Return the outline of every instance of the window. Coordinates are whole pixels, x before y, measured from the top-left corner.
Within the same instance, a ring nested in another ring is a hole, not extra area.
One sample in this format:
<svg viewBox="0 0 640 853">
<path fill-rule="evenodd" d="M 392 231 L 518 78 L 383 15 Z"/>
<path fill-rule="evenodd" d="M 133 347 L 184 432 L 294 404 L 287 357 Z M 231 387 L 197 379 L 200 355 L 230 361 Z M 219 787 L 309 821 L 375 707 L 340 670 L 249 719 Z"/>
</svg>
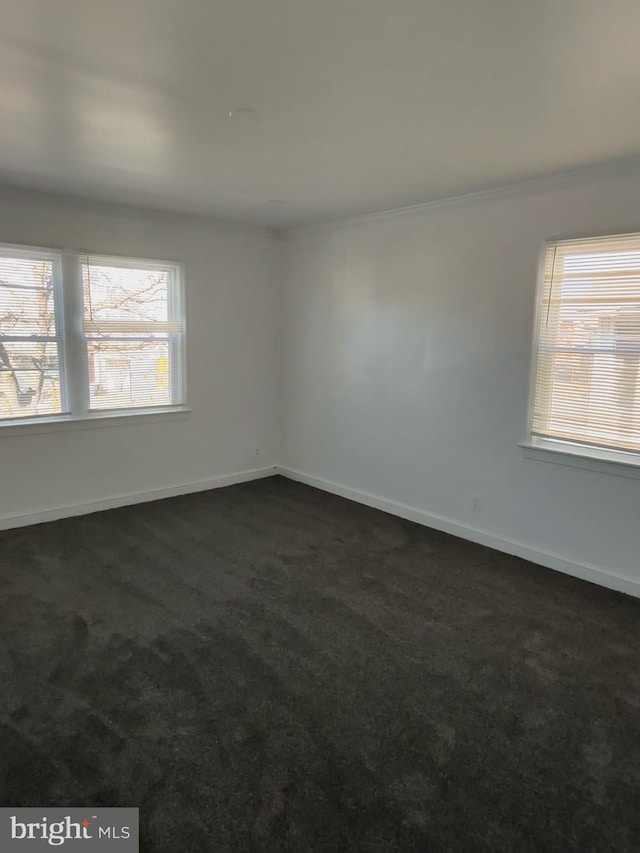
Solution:
<svg viewBox="0 0 640 853">
<path fill-rule="evenodd" d="M 547 243 L 538 296 L 530 423 L 531 441 L 538 446 L 559 449 L 563 447 L 588 455 L 640 463 L 640 234 Z"/>
<path fill-rule="evenodd" d="M 160 262 L 56 253 L 51 251 L 0 246 L 0 425 L 41 418 L 78 419 L 170 408 L 184 404 L 184 323 L 180 270 L 177 265 Z"/>
<path fill-rule="evenodd" d="M 0 257 L 0 419 L 24 418 L 40 415 L 60 415 L 64 410 L 64 391 L 61 372 L 63 358 L 60 257 L 52 253 L 14 250 L 4 247 Z"/>
</svg>

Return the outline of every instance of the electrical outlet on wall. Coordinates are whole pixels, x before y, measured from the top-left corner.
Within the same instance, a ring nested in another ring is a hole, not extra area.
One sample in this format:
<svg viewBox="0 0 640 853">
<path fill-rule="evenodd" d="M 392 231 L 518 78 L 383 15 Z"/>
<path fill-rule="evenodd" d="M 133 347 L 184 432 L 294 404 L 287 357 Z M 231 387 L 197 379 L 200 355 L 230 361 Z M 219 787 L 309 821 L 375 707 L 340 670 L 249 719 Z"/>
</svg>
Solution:
<svg viewBox="0 0 640 853">
<path fill-rule="evenodd" d="M 481 501 L 479 495 L 471 495 L 470 500 L 470 509 L 475 512 L 481 512 Z"/>
</svg>

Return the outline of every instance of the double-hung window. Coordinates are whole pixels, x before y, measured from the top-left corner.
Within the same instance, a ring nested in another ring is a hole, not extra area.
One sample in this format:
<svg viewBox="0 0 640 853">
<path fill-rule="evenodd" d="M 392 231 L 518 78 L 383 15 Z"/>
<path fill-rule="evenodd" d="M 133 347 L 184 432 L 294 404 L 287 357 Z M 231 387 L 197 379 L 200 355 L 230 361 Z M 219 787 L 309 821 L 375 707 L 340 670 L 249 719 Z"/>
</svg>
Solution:
<svg viewBox="0 0 640 853">
<path fill-rule="evenodd" d="M 61 257 L 51 252 L 3 247 L 0 251 L 0 421 L 37 415 L 57 416 L 65 412 L 64 387 L 64 355 L 61 275 Z"/>
<path fill-rule="evenodd" d="M 538 292 L 529 426 L 531 443 L 542 448 L 561 450 L 588 456 L 640 464 L 640 233 L 602 238 L 549 242 L 546 247 Z"/>
<path fill-rule="evenodd" d="M 72 420 L 167 410 L 184 406 L 184 315 L 181 270 L 178 264 L 0 245 L 0 426 L 42 419 Z"/>
</svg>

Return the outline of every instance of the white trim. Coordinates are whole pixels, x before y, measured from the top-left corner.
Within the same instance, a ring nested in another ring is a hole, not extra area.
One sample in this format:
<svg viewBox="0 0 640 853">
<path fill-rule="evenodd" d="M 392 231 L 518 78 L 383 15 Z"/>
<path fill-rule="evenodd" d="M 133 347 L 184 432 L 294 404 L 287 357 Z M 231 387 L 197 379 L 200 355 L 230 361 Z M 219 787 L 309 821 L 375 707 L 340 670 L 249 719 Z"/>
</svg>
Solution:
<svg viewBox="0 0 640 853">
<path fill-rule="evenodd" d="M 601 567 L 576 562 L 459 522 L 449 518 L 430 513 L 415 507 L 283 466 L 272 466 L 221 475 L 178 485 L 119 495 L 104 499 L 46 509 L 31 513 L 11 515 L 0 519 L 0 531 L 71 517 L 228 486 L 279 475 L 434 529 L 471 541 L 607 588 L 640 598 L 640 581 L 608 572 Z"/>
<path fill-rule="evenodd" d="M 523 181 L 517 181 L 499 186 L 456 195 L 437 198 L 413 205 L 348 217 L 328 219 L 322 222 L 296 225 L 283 229 L 285 237 L 303 234 L 337 230 L 344 227 L 362 225 L 375 221 L 420 214 L 439 209 L 499 198 L 505 198 L 545 191 L 562 187 L 572 187 L 586 181 L 610 177 L 640 174 L 640 158 L 633 157 L 597 165 L 568 170 L 537 178 Z"/>
<path fill-rule="evenodd" d="M 95 410 L 80 418 L 64 415 L 52 417 L 42 416 L 21 422 L 14 419 L 0 420 L 0 439 L 22 437 L 33 435 L 88 429 L 149 424 L 185 418 L 191 414 L 192 410 L 184 406 L 176 406 L 142 410 L 138 409 L 120 410 Z"/>
<path fill-rule="evenodd" d="M 607 451 L 586 446 L 582 449 L 577 445 L 564 445 L 560 442 L 556 443 L 539 440 L 541 442 L 525 441 L 520 443 L 524 456 L 529 459 L 591 470 L 608 475 L 640 479 L 640 456 L 631 454 L 614 451 Z"/>
<path fill-rule="evenodd" d="M 62 351 L 64 355 L 64 370 L 61 370 L 60 379 L 61 385 L 65 390 L 65 399 L 68 405 L 67 409 L 73 419 L 82 417 L 89 407 L 89 376 L 86 341 L 82 327 L 84 314 L 82 276 L 79 256 L 65 251 L 62 255 L 61 282 L 63 312 L 62 335 Z"/>
<path fill-rule="evenodd" d="M 533 419 L 534 401 L 535 397 L 537 369 L 539 357 L 539 333 L 540 327 L 539 316 L 540 300 L 543 289 L 545 262 L 548 242 L 546 240 L 539 249 L 536 282 L 533 305 L 531 309 L 533 320 L 529 350 L 529 380 L 527 402 L 526 427 L 527 435 L 530 435 Z"/>
<path fill-rule="evenodd" d="M 164 487 L 138 492 L 122 494 L 103 499 L 45 509 L 40 511 L 23 514 L 18 514 L 0 518 L 0 530 L 4 530 L 67 518 L 146 502 L 159 500 L 196 492 L 209 490 L 264 478 L 275 475 L 278 471 L 274 466 L 219 475 L 203 480 L 194 481 L 175 486 Z"/>
<path fill-rule="evenodd" d="M 640 597 L 640 580 L 613 574 L 598 566 L 579 563 L 523 543 L 513 541 L 484 530 L 389 499 L 290 468 L 279 467 L 276 472 L 290 479 L 306 484 L 397 516 L 521 558 L 551 569 L 594 583 L 607 588 Z"/>
</svg>

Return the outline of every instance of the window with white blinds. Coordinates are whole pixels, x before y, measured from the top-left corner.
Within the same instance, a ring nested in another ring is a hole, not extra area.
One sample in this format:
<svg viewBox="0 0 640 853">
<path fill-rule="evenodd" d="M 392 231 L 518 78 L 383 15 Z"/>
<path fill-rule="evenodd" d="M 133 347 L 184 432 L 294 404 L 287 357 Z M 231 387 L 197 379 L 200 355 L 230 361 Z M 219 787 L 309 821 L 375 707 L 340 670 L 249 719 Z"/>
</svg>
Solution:
<svg viewBox="0 0 640 853">
<path fill-rule="evenodd" d="M 169 409 L 184 406 L 184 318 L 182 285 L 179 265 L 162 262 L 68 253 L 0 245 L 0 425 L 27 422 L 35 418 L 74 419 Z"/>
<path fill-rule="evenodd" d="M 0 420 L 48 415 L 53 416 L 62 414 L 66 407 L 64 376 L 61 370 L 63 352 L 60 277 L 60 259 L 52 252 L 34 250 L 20 250 L 4 247 L 0 252 Z"/>
<path fill-rule="evenodd" d="M 84 317 L 83 325 L 87 346 L 90 410 L 145 408 L 170 405 L 182 402 L 180 369 L 183 326 L 177 267 L 168 265 L 139 262 L 126 262 L 106 257 L 85 257 L 82 266 Z"/>
<path fill-rule="evenodd" d="M 547 243 L 538 296 L 530 424 L 532 442 L 542 445 L 562 443 L 588 455 L 591 450 L 622 454 L 637 454 L 640 463 L 640 234 Z"/>
</svg>

